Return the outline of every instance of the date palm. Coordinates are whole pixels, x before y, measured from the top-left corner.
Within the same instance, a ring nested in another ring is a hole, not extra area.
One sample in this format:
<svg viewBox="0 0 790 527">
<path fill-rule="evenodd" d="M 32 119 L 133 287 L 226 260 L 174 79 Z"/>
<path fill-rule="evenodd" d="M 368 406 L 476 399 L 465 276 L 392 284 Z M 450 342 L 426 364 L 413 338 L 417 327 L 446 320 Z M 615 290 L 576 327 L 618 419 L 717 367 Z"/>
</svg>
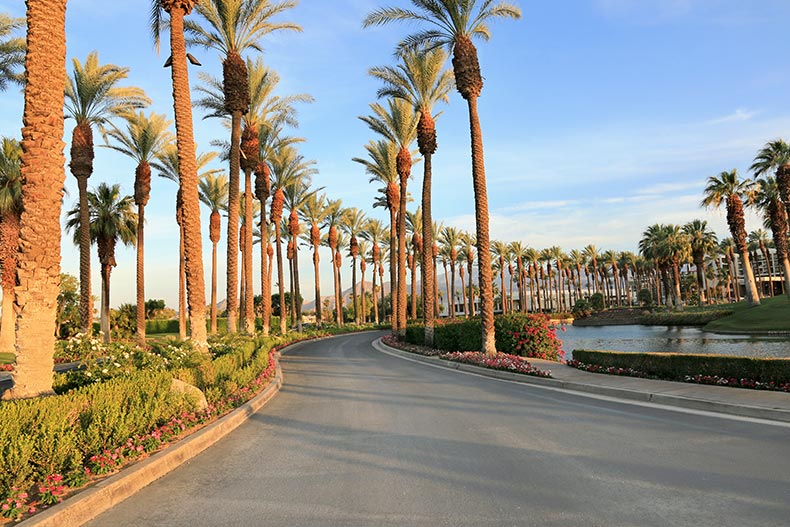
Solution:
<svg viewBox="0 0 790 527">
<path fill-rule="evenodd" d="M 367 260 L 370 249 L 369 243 L 363 239 L 359 239 L 357 245 L 357 253 L 360 260 L 359 266 L 360 270 L 360 323 L 364 325 L 368 322 L 365 275 L 367 267 Z"/>
<path fill-rule="evenodd" d="M 537 303 L 538 312 L 543 312 L 543 305 L 541 295 L 541 287 L 538 278 L 538 269 L 540 258 L 540 253 L 536 248 L 528 247 L 525 251 L 523 257 L 529 268 L 528 275 L 529 273 L 531 287 L 535 289 L 534 293 Z"/>
<path fill-rule="evenodd" d="M 438 48 L 430 51 L 420 50 L 405 51 L 401 56 L 401 63 L 394 67 L 390 66 L 373 68 L 368 72 L 383 81 L 385 86 L 377 92 L 379 97 L 393 97 L 407 101 L 419 115 L 417 138 L 419 151 L 424 160 L 422 198 L 421 202 L 423 242 L 426 247 L 432 247 L 433 243 L 431 228 L 432 223 L 431 200 L 432 176 L 432 157 L 437 148 L 434 107 L 439 102 L 449 102 L 449 92 L 453 86 L 452 72 L 444 69 L 448 54 Z M 423 314 L 425 322 L 425 341 L 428 346 L 433 346 L 435 299 L 433 295 L 435 275 L 429 251 L 422 251 L 422 284 Z"/>
<path fill-rule="evenodd" d="M 287 22 L 275 22 L 273 18 L 296 6 L 296 1 L 287 0 L 275 3 L 264 0 L 204 0 L 196 3 L 195 7 L 202 20 L 202 24 L 192 21 L 185 22 L 185 31 L 189 35 L 188 44 L 215 50 L 222 54 L 224 106 L 225 115 L 231 115 L 231 131 L 229 169 L 229 206 L 227 265 L 228 331 L 236 332 L 238 323 L 235 302 L 230 299 L 236 299 L 238 286 L 238 211 L 239 180 L 241 165 L 241 134 L 242 116 L 250 110 L 250 90 L 247 65 L 241 55 L 247 50 L 263 51 L 259 41 L 267 35 L 280 30 L 302 31 L 298 25 Z M 251 217 L 244 222 L 248 229 L 245 241 L 245 254 L 251 250 Z M 249 333 L 254 332 L 254 320 L 251 328 L 249 318 L 245 321 L 245 330 Z M 246 182 L 246 194 L 251 198 L 250 183 Z M 249 255 L 247 264 L 252 263 Z"/>
<path fill-rule="evenodd" d="M 111 186 L 101 182 L 93 192 L 88 192 L 88 196 L 91 241 L 96 243 L 101 267 L 102 288 L 101 303 L 101 329 L 104 334 L 104 342 L 110 342 L 109 314 L 110 310 L 110 280 L 112 268 L 116 266 L 115 251 L 118 241 L 128 246 L 135 244 L 137 231 L 137 214 L 133 211 L 134 200 L 133 196 L 121 196 L 120 185 L 116 184 Z M 80 244 L 81 209 L 79 203 L 67 213 L 66 231 L 74 231 L 74 244 Z"/>
<path fill-rule="evenodd" d="M 476 315 L 475 310 L 475 297 L 473 279 L 473 267 L 475 259 L 475 253 L 476 239 L 469 233 L 465 232 L 461 234 L 460 247 L 463 258 L 467 266 L 468 282 L 468 291 L 467 296 L 469 305 L 468 310 L 470 316 L 473 317 Z"/>
<path fill-rule="evenodd" d="M 788 243 L 788 219 L 785 208 L 782 203 L 779 194 L 778 186 L 774 177 L 768 176 L 757 180 L 759 190 L 756 195 L 755 204 L 763 213 L 765 227 L 771 229 L 774 245 L 776 249 L 778 261 L 782 264 L 784 279 L 784 287 L 785 293 L 790 299 L 790 262 L 788 258 L 790 251 Z"/>
<path fill-rule="evenodd" d="M 781 139 L 768 142 L 758 153 L 750 169 L 758 177 L 763 176 L 773 170 L 775 174 L 776 185 L 779 198 L 784 205 L 786 214 L 790 217 L 790 144 Z"/>
<path fill-rule="evenodd" d="M 296 180 L 293 184 L 285 187 L 285 205 L 290 213 L 288 219 L 288 231 L 293 244 L 293 282 L 295 291 L 291 298 L 296 302 L 295 314 L 298 332 L 302 332 L 302 298 L 300 290 L 299 264 L 298 257 L 298 239 L 302 227 L 299 221 L 300 211 L 308 199 L 321 189 L 310 190 L 311 176 L 318 171 L 311 166 L 315 163 L 309 160 L 295 175 Z"/>
<path fill-rule="evenodd" d="M 697 282 L 700 294 L 700 300 L 703 304 L 707 302 L 706 293 L 707 288 L 705 280 L 705 259 L 713 250 L 719 244 L 715 233 L 708 228 L 706 221 L 697 219 L 684 225 L 683 230 L 689 238 L 692 260 L 696 269 Z"/>
<path fill-rule="evenodd" d="M 385 242 L 386 234 L 385 226 L 381 220 L 370 218 L 366 223 L 361 233 L 361 237 L 370 242 L 371 246 L 371 256 L 370 261 L 373 265 L 372 274 L 372 290 L 374 303 L 373 308 L 375 324 L 379 324 L 379 317 L 378 302 L 376 301 L 377 281 L 377 270 L 381 263 L 381 245 Z M 383 282 L 381 286 L 383 291 Z"/>
<path fill-rule="evenodd" d="M 18 31 L 24 29 L 26 21 L 22 18 L 12 18 L 6 14 L 0 13 L 0 92 L 5 91 L 9 84 L 15 84 L 21 86 L 25 83 L 23 74 L 20 70 L 24 64 L 25 58 L 25 39 L 14 35 Z"/>
<path fill-rule="evenodd" d="M 221 236 L 221 221 L 220 210 L 227 208 L 228 192 L 227 176 L 211 174 L 200 179 L 199 188 L 199 197 L 202 203 L 210 209 L 209 236 L 212 243 L 212 274 L 211 283 L 210 332 L 214 335 L 217 331 L 217 245 Z"/>
<path fill-rule="evenodd" d="M 413 320 L 417 320 L 417 288 L 416 269 L 420 255 L 422 254 L 423 238 L 423 217 L 422 210 L 419 206 L 414 212 L 407 211 L 406 218 L 407 233 L 411 233 L 411 252 L 408 264 L 411 274 L 411 311 L 410 316 Z M 422 273 L 423 289 L 424 292 L 425 269 L 423 265 L 420 265 Z M 422 303 L 423 315 L 425 312 L 424 297 L 423 296 Z"/>
<path fill-rule="evenodd" d="M 198 171 L 193 129 L 192 107 L 187 66 L 187 55 L 184 34 L 184 18 L 190 14 L 199 0 L 153 0 L 150 20 L 151 31 L 158 50 L 163 11 L 169 14 L 170 57 L 165 63 L 171 67 L 172 86 L 177 148 L 181 219 L 188 309 L 191 322 L 191 340 L 199 350 L 207 352 L 206 309 L 200 218 L 200 207 L 198 193 Z M 197 62 L 190 56 L 190 61 Z"/>
<path fill-rule="evenodd" d="M 389 99 L 386 108 L 378 103 L 371 104 L 372 115 L 359 117 L 370 129 L 396 145 L 398 152 L 396 158 L 396 167 L 399 183 L 400 202 L 397 223 L 397 240 L 398 244 L 397 259 L 398 276 L 397 285 L 397 334 L 402 337 L 405 335 L 406 325 L 406 218 L 407 185 L 414 159 L 409 146 L 416 140 L 418 119 L 410 104 L 402 99 Z"/>
<path fill-rule="evenodd" d="M 302 220 L 309 224 L 310 228 L 308 238 L 308 240 L 313 249 L 314 279 L 315 287 L 316 324 L 319 329 L 322 325 L 321 295 L 319 265 L 320 261 L 319 250 L 322 241 L 321 226 L 332 209 L 327 204 L 327 198 L 325 194 L 319 194 L 313 192 L 304 202 L 299 212 Z"/>
<path fill-rule="evenodd" d="M 117 84 L 128 76 L 129 69 L 110 64 L 104 65 L 99 64 L 98 53 L 94 51 L 89 54 L 84 64 L 77 59 L 73 59 L 73 70 L 65 89 L 65 104 L 66 116 L 74 119 L 76 124 L 72 132 L 70 169 L 78 184 L 79 202 L 82 212 L 80 240 L 80 316 L 83 331 L 88 331 L 92 323 L 92 299 L 90 289 L 90 238 L 88 218 L 87 182 L 93 171 L 94 147 L 92 126 L 97 125 L 103 133 L 104 128 L 114 118 L 146 106 L 151 102 L 140 88 L 132 87 L 121 87 Z"/>
<path fill-rule="evenodd" d="M 186 319 L 187 309 L 185 263 L 185 228 L 183 216 L 183 204 L 181 188 L 179 188 L 176 197 L 175 211 L 176 215 L 176 221 L 179 227 L 179 337 L 182 341 L 187 338 L 187 328 Z M 179 157 L 177 146 L 170 143 L 150 166 L 158 172 L 158 176 L 180 184 L 179 166 Z M 196 156 L 196 171 L 201 179 L 219 174 L 221 170 L 208 168 L 208 164 L 217 157 L 217 152 L 206 152 Z"/>
<path fill-rule="evenodd" d="M 576 272 L 576 290 L 578 298 L 582 298 L 583 294 L 582 287 L 582 280 L 581 276 L 582 270 L 586 265 L 586 258 L 582 251 L 574 249 L 569 252 L 570 261 Z"/>
<path fill-rule="evenodd" d="M 505 287 L 505 275 L 506 269 L 505 260 L 509 253 L 508 245 L 504 242 L 497 240 L 491 241 L 491 254 L 497 258 L 500 272 L 500 278 L 501 288 L 500 286 L 502 301 L 502 314 L 507 314 L 508 311 L 507 306 L 507 291 Z"/>
<path fill-rule="evenodd" d="M 338 326 L 342 326 L 343 322 L 342 315 L 342 306 L 340 298 L 341 292 L 339 284 L 338 268 L 334 265 L 335 255 L 337 251 L 338 232 L 344 220 L 345 211 L 342 207 L 342 200 L 328 200 L 326 207 L 327 211 L 322 227 L 327 229 L 327 234 L 325 243 L 330 249 L 330 262 L 332 263 L 334 292 L 334 300 L 336 316 L 335 322 Z"/>
<path fill-rule="evenodd" d="M 619 274 L 618 261 L 618 253 L 613 250 L 606 250 L 601 256 L 601 261 L 605 267 L 608 265 L 611 270 L 615 288 L 615 292 L 616 298 L 615 302 L 618 308 L 621 306 L 621 298 L 620 283 L 618 278 Z M 677 285 L 679 289 L 679 279 Z"/>
<path fill-rule="evenodd" d="M 770 287 L 769 296 L 773 296 L 773 271 L 768 247 L 771 243 L 771 240 L 767 232 L 763 229 L 757 229 L 749 233 L 747 238 L 749 249 L 755 252 L 759 250 L 765 263 L 765 271 L 767 274 L 768 282 Z M 759 289 L 758 293 L 763 293 Z"/>
<path fill-rule="evenodd" d="M 397 218 L 400 207 L 400 190 L 398 184 L 397 159 L 398 155 L 398 148 L 395 142 L 386 140 L 370 141 L 365 147 L 369 159 L 355 157 L 352 160 L 363 165 L 367 174 L 371 176 L 369 182 L 379 182 L 385 185 L 381 190 L 384 196 L 384 201 L 373 205 L 375 207 L 381 205 L 389 211 L 390 219 L 389 254 L 391 304 L 392 308 L 391 324 L 393 333 L 397 335 L 398 322 L 397 318 L 398 300 L 396 292 L 397 276 Z"/>
<path fill-rule="evenodd" d="M 138 345 L 145 346 L 145 318 L 144 211 L 150 197 L 151 181 L 151 163 L 162 153 L 167 146 L 173 143 L 174 137 L 169 131 L 172 121 L 167 120 L 165 116 L 153 112 L 148 117 L 142 112 L 137 113 L 128 113 L 124 115 L 127 122 L 126 130 L 122 130 L 114 126 L 107 131 L 106 139 L 115 141 L 108 147 L 133 159 L 136 163 L 134 186 L 134 200 L 137 207 L 138 224 L 136 238 L 137 257 L 136 268 L 136 334 Z"/>
<path fill-rule="evenodd" d="M 752 270 L 748 249 L 743 206 L 744 200 L 748 205 L 754 201 L 754 185 L 750 179 L 740 180 L 736 170 L 722 172 L 717 176 L 709 176 L 701 206 L 711 208 L 718 208 L 724 203 L 727 210 L 727 222 L 734 242 L 742 261 L 744 273 L 748 303 L 752 307 L 759 305 L 760 301 L 758 297 L 754 274 Z"/>
<path fill-rule="evenodd" d="M 65 13 L 67 0 L 28 0 L 26 15 L 28 34 L 25 62 L 26 88 L 24 96 L 21 167 L 23 211 L 20 218 L 20 241 L 17 259 L 15 309 L 18 315 L 16 322 L 16 365 L 12 375 L 12 387 L 3 393 L 3 399 L 29 398 L 52 393 L 57 297 L 59 293 L 61 232 L 60 217 L 65 175 L 63 148 L 64 122 L 62 116 L 66 75 Z"/>
<path fill-rule="evenodd" d="M 14 307 L 17 261 L 17 253 L 19 246 L 19 223 L 22 212 L 22 200 L 21 161 L 22 151 L 20 143 L 15 139 L 3 137 L 0 143 L 0 280 L 2 286 L 3 297 L 2 306 L 2 321 L 0 325 L 0 352 L 14 354 L 15 328 L 15 317 Z"/>
<path fill-rule="evenodd" d="M 451 305 L 453 306 L 450 312 L 451 318 L 455 318 L 455 300 L 456 296 L 455 283 L 455 279 L 456 265 L 458 261 L 458 249 L 461 245 L 462 241 L 462 234 L 460 230 L 456 228 L 447 226 L 440 231 L 439 238 L 439 243 L 442 248 L 442 252 L 447 255 L 450 266 L 450 288 L 448 291 L 449 298 L 452 300 Z"/>
<path fill-rule="evenodd" d="M 363 232 L 367 222 L 367 218 L 362 210 L 355 208 L 348 208 L 344 216 L 344 220 L 341 226 L 342 230 L 349 236 L 349 253 L 352 263 L 352 298 L 355 324 L 360 325 L 360 316 L 357 304 L 357 290 L 358 286 L 357 279 L 357 259 L 359 255 L 358 241 L 357 236 Z"/>
<path fill-rule="evenodd" d="M 431 0 L 410 0 L 415 10 L 393 7 L 385 7 L 372 11 L 363 22 L 363 26 L 382 25 L 397 21 L 426 23 L 429 28 L 407 36 L 399 45 L 399 49 L 435 49 L 443 46 L 452 49 L 452 61 L 456 87 L 463 98 L 467 101 L 470 120 L 473 183 L 475 194 L 475 205 L 479 263 L 478 267 L 481 292 L 481 320 L 484 351 L 489 354 L 496 354 L 494 332 L 491 260 L 488 221 L 488 206 L 482 136 L 477 106 L 477 100 L 483 88 L 483 79 L 473 38 L 490 39 L 489 22 L 494 19 L 503 18 L 519 19 L 522 12 L 515 6 L 503 0 L 495 4 L 493 0 L 445 0 L 440 2 Z"/>
</svg>

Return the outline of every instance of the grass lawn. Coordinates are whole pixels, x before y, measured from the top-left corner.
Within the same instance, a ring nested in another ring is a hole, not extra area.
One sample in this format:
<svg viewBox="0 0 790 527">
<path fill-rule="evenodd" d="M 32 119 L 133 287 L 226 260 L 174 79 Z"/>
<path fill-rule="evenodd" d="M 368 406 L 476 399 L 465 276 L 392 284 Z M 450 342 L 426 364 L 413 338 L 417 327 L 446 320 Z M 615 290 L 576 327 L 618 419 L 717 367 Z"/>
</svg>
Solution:
<svg viewBox="0 0 790 527">
<path fill-rule="evenodd" d="M 0 364 L 10 364 L 14 363 L 15 359 L 15 355 L 11 353 L 0 353 Z"/>
<path fill-rule="evenodd" d="M 760 306 L 749 308 L 745 302 L 741 302 L 731 305 L 735 312 L 731 315 L 711 322 L 704 327 L 705 331 L 746 333 L 753 332 L 784 331 L 790 332 L 790 301 L 785 295 L 763 299 Z"/>
</svg>

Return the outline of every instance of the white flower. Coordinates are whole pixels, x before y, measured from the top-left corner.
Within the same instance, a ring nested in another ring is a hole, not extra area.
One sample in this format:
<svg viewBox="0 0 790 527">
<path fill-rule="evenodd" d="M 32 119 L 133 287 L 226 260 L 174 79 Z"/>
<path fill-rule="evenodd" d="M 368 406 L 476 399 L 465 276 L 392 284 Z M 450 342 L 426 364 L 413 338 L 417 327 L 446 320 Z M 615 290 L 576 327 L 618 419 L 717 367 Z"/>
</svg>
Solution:
<svg viewBox="0 0 790 527">
<path fill-rule="evenodd" d="M 108 372 L 108 369 L 104 368 L 106 369 L 102 369 L 102 373 L 105 374 L 109 373 Z"/>
</svg>

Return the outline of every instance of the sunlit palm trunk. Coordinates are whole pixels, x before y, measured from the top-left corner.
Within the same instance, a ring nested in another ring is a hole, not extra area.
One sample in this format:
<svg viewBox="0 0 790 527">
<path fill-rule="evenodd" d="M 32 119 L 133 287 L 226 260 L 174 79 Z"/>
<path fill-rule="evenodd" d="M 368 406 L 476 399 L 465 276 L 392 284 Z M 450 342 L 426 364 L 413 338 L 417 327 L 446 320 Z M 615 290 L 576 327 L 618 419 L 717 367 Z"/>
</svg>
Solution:
<svg viewBox="0 0 790 527">
<path fill-rule="evenodd" d="M 352 255 L 352 297 L 354 317 L 354 321 L 357 326 L 360 322 L 358 305 L 357 284 L 357 272 L 356 257 Z"/>
<path fill-rule="evenodd" d="M 421 254 L 422 281 L 423 313 L 425 326 L 424 333 L 426 346 L 432 347 L 434 342 L 435 312 L 436 297 L 434 292 L 435 270 L 432 259 L 433 236 L 432 223 L 432 154 L 424 151 L 423 156 L 424 167 L 423 178 L 422 199 L 421 203 L 423 215 L 422 221 L 423 247 Z"/>
<path fill-rule="evenodd" d="M 103 332 L 103 339 L 105 343 L 111 343 L 110 312 L 110 279 L 112 266 L 108 264 L 102 263 L 101 266 L 101 301 L 100 324 L 101 331 Z"/>
<path fill-rule="evenodd" d="M 232 333 L 238 331 L 239 307 L 238 297 L 239 293 L 239 253 L 240 249 L 239 240 L 239 220 L 240 208 L 239 203 L 240 181 L 240 161 L 241 121 L 242 115 L 240 111 L 233 111 L 231 115 L 231 137 L 229 165 L 228 210 L 227 245 L 227 281 L 226 285 L 227 291 L 226 297 L 227 307 L 227 332 Z"/>
<path fill-rule="evenodd" d="M 93 301 L 91 287 L 90 225 L 89 211 L 87 200 L 87 177 L 77 177 L 80 209 L 80 228 L 79 237 L 80 259 L 80 322 L 82 332 L 87 333 L 92 330 L 93 314 Z"/>
<path fill-rule="evenodd" d="M 251 182 L 252 170 L 245 172 L 245 210 L 244 223 L 245 227 L 244 234 L 244 281 L 245 291 L 244 289 L 246 309 L 244 324 L 244 331 L 249 335 L 254 335 L 255 331 L 255 317 L 253 279 L 253 204 L 252 181 Z"/>
<path fill-rule="evenodd" d="M 136 315 L 136 320 L 137 344 L 143 348 L 146 344 L 145 307 L 145 301 L 144 272 L 145 268 L 144 261 L 144 211 L 145 207 L 141 204 L 138 208 L 136 259 L 136 300 L 137 304 Z"/>
<path fill-rule="evenodd" d="M 280 335 L 286 335 L 286 311 L 284 283 L 283 264 L 281 242 L 281 231 L 279 221 L 274 222 L 275 229 L 276 247 L 278 282 L 279 303 L 280 317 L 279 323 L 280 329 Z"/>
<path fill-rule="evenodd" d="M 259 226 L 261 234 L 261 283 L 262 305 L 262 332 L 263 336 L 269 336 L 270 330 L 271 302 L 270 284 L 268 268 L 271 264 L 268 260 L 268 250 L 269 242 L 267 230 L 265 210 L 266 210 L 265 202 L 262 202 Z"/>
<path fill-rule="evenodd" d="M 16 260 L 19 243 L 19 217 L 17 212 L 11 210 L 0 219 L 0 249 L 2 253 L 0 260 L 0 269 L 3 295 L 2 308 L 2 323 L 0 327 L 0 353 L 15 354 L 15 325 L 16 315 L 14 311 L 14 289 L 16 282 L 16 271 L 17 265 Z"/>
<path fill-rule="evenodd" d="M 379 313 L 377 295 L 377 273 L 378 265 L 377 261 L 374 261 L 372 272 L 372 298 L 373 304 L 374 322 L 377 326 L 379 323 Z"/>
<path fill-rule="evenodd" d="M 464 317 L 467 318 L 469 317 L 467 298 L 465 283 L 464 269 L 462 265 L 459 268 L 459 273 L 461 285 L 462 298 L 464 313 Z"/>
<path fill-rule="evenodd" d="M 338 297 L 337 299 L 339 308 L 338 309 L 340 324 L 341 328 L 345 324 L 344 309 L 344 298 L 342 286 L 342 278 L 340 270 L 342 261 L 341 256 L 339 251 L 335 251 L 335 258 L 334 262 L 337 276 L 338 288 Z"/>
<path fill-rule="evenodd" d="M 361 323 L 366 325 L 367 321 L 366 309 L 365 286 L 365 265 L 364 261 L 360 261 L 360 270 L 361 278 L 360 293 L 361 315 Z"/>
<path fill-rule="evenodd" d="M 184 242 L 183 226 L 179 225 L 180 234 L 179 241 L 179 336 L 180 340 L 185 340 L 187 337 L 187 320 L 186 289 L 185 271 Z"/>
<path fill-rule="evenodd" d="M 416 268 L 417 255 L 414 253 L 412 253 L 411 263 L 410 267 L 411 277 L 411 318 L 416 321 L 417 318 L 417 305 Z"/>
<path fill-rule="evenodd" d="M 294 256 L 293 260 L 294 288 L 293 301 L 295 304 L 295 313 L 297 329 L 300 333 L 302 330 L 302 299 L 300 285 L 298 251 L 298 245 L 296 242 L 296 238 L 294 238 L 294 247 L 293 252 Z"/>
<path fill-rule="evenodd" d="M 746 290 L 746 298 L 750 306 L 755 306 L 760 304 L 759 296 L 758 295 L 754 273 L 752 269 L 751 262 L 748 251 L 744 251 L 740 253 L 745 280 Z"/>
<path fill-rule="evenodd" d="M 210 332 L 214 335 L 217 331 L 217 275 L 216 271 L 217 259 L 217 242 L 212 242 L 212 268 L 211 291 L 211 306 L 210 310 L 211 324 Z"/>
<path fill-rule="evenodd" d="M 319 258 L 319 245 L 314 243 L 313 248 L 314 250 L 313 255 L 314 271 L 315 293 L 316 323 L 319 328 L 322 326 L 322 307 L 320 285 Z"/>
<path fill-rule="evenodd" d="M 52 393 L 57 297 L 59 292 L 61 230 L 60 216 L 64 179 L 63 107 L 66 75 L 65 62 L 65 0 L 27 0 L 27 52 L 25 61 L 26 83 L 22 136 L 22 199 L 24 211 L 20 219 L 20 236 L 15 297 L 15 308 L 18 316 L 16 326 L 16 365 L 12 375 L 13 387 L 3 394 L 3 399 L 32 397 Z"/>
<path fill-rule="evenodd" d="M 469 313 L 472 318 L 476 315 L 475 310 L 475 295 L 473 287 L 473 265 L 471 261 L 467 264 L 468 268 L 468 278 L 469 286 L 468 290 L 469 306 Z"/>
<path fill-rule="evenodd" d="M 397 273 L 398 257 L 398 242 L 397 229 L 398 221 L 396 212 L 394 208 L 390 206 L 390 256 L 389 260 L 390 274 L 391 319 L 392 333 L 397 335 L 399 326 L 398 307 L 399 300 L 397 292 L 398 290 L 397 285 L 398 277 Z"/>
<path fill-rule="evenodd" d="M 407 313 L 406 263 L 406 211 L 407 189 L 407 179 L 402 177 L 400 184 L 400 203 L 397 227 L 397 238 L 398 242 L 397 255 L 397 288 L 398 304 L 397 309 L 398 327 L 397 332 L 399 337 L 405 337 Z"/>
<path fill-rule="evenodd" d="M 450 288 L 448 291 L 448 295 L 450 299 L 449 303 L 450 307 L 451 318 L 455 318 L 456 313 L 455 304 L 455 261 L 451 259 L 450 262 Z"/>
<path fill-rule="evenodd" d="M 445 279 L 446 292 L 445 296 L 449 298 L 451 289 L 450 286 L 448 269 L 447 268 L 447 264 L 446 260 L 443 260 L 443 263 Z M 454 311 L 451 307 L 451 302 L 447 301 L 448 306 L 447 307 L 448 315 L 450 318 L 454 318 Z"/>
<path fill-rule="evenodd" d="M 193 133 L 192 114 L 184 37 L 183 18 L 185 14 L 182 6 L 172 8 L 170 15 L 170 37 L 172 60 L 172 78 L 179 166 L 180 184 L 183 200 L 183 224 L 185 235 L 185 265 L 188 307 L 190 316 L 192 341 L 200 351 L 207 351 L 205 288 L 202 255 L 202 235 L 200 225 L 200 217 L 195 147 Z"/>
</svg>

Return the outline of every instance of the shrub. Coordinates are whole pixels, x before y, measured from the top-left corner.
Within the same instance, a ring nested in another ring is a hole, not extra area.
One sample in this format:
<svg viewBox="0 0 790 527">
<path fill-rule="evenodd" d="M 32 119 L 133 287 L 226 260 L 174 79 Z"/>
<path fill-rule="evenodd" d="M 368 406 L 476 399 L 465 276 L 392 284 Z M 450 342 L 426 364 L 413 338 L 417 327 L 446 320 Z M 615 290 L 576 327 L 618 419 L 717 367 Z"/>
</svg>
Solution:
<svg viewBox="0 0 790 527">
<path fill-rule="evenodd" d="M 577 300 L 572 309 L 572 313 L 573 317 L 578 319 L 585 318 L 591 315 L 593 311 L 590 301 L 586 299 L 581 298 Z"/>
<path fill-rule="evenodd" d="M 656 353 L 636 353 L 590 350 L 573 350 L 573 357 L 580 362 L 607 368 L 611 367 L 635 370 L 656 378 L 681 381 L 698 375 L 734 379 L 748 379 L 763 383 L 784 384 L 790 382 L 790 359 L 770 358 L 758 358 L 734 356 L 694 354 Z"/>
<path fill-rule="evenodd" d="M 691 311 L 659 312 L 642 315 L 639 319 L 639 323 L 645 325 L 665 325 L 669 326 L 678 325 L 704 325 L 712 321 L 731 315 L 734 311 L 730 309 L 715 309 L 717 310 Z"/>
<path fill-rule="evenodd" d="M 647 288 L 643 288 L 638 291 L 637 295 L 637 299 L 641 306 L 647 308 L 652 307 L 653 303 L 653 296 L 651 290 Z"/>
<path fill-rule="evenodd" d="M 604 308 L 604 298 L 602 294 L 597 292 L 590 296 L 589 302 L 592 309 L 596 312 L 602 311 Z"/>
</svg>

